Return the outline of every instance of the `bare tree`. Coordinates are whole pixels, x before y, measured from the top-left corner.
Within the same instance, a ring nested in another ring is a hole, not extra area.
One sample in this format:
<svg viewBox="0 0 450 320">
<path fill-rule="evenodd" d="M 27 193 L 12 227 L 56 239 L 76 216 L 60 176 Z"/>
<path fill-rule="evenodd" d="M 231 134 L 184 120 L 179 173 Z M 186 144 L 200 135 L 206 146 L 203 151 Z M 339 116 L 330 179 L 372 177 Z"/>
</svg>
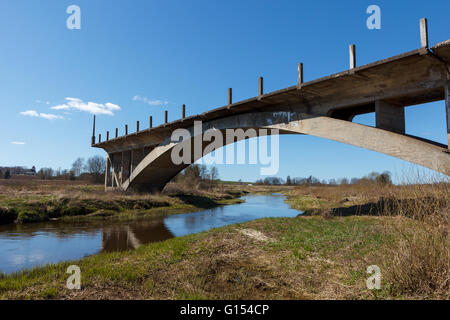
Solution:
<svg viewBox="0 0 450 320">
<path fill-rule="evenodd" d="M 210 176 L 211 186 L 219 177 L 219 172 L 217 168 L 213 166 L 214 167 L 211 167 L 210 172 Z"/>
<path fill-rule="evenodd" d="M 106 160 L 102 157 L 97 155 L 89 158 L 85 166 L 85 170 L 90 174 L 95 182 L 101 182 L 103 179 L 103 175 L 105 171 Z"/>
<path fill-rule="evenodd" d="M 75 161 L 72 165 L 72 170 L 75 175 L 76 176 L 80 176 L 85 165 L 84 160 L 85 159 L 80 157 L 75 160 Z"/>
<path fill-rule="evenodd" d="M 51 179 L 54 175 L 54 170 L 51 168 L 41 168 L 37 174 L 38 175 L 40 179 L 45 180 Z"/>
</svg>

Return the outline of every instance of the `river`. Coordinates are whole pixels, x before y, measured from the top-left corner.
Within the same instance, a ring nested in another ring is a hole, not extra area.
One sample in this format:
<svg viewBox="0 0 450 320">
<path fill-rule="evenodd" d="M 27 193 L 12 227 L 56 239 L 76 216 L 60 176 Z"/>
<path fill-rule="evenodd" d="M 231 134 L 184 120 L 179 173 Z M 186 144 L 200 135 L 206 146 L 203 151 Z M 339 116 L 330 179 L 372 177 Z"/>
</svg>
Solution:
<svg viewBox="0 0 450 320">
<path fill-rule="evenodd" d="M 121 250 L 133 250 L 144 244 L 200 232 L 224 226 L 267 217 L 296 217 L 300 212 L 291 208 L 284 202 L 285 197 L 279 194 L 271 195 L 249 195 L 241 198 L 246 202 L 238 204 L 223 206 L 198 212 L 172 215 L 150 219 L 129 222 L 109 221 L 99 221 L 79 223 L 55 222 L 0 226 L 0 271 L 7 274 L 41 265 L 80 258 L 101 252 L 109 252 Z"/>
</svg>

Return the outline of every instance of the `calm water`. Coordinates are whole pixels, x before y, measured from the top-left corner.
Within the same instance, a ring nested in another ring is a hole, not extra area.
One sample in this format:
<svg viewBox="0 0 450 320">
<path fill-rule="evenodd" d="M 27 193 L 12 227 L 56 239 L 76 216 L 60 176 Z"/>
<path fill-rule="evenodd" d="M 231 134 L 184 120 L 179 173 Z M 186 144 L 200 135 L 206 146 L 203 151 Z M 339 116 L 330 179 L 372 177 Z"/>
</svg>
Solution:
<svg viewBox="0 0 450 320">
<path fill-rule="evenodd" d="M 225 206 L 194 213 L 180 214 L 148 220 L 122 223 L 116 222 L 62 223 L 54 222 L 50 223 L 0 226 L 0 272 L 9 273 L 36 266 L 67 260 L 77 259 L 100 252 L 134 249 L 146 243 L 160 241 L 175 237 L 182 236 L 232 224 L 239 223 L 266 217 L 296 217 L 301 212 L 291 209 L 284 201 L 285 197 L 280 195 L 272 195 L 270 196 L 246 196 L 242 198 L 246 203 Z"/>
</svg>

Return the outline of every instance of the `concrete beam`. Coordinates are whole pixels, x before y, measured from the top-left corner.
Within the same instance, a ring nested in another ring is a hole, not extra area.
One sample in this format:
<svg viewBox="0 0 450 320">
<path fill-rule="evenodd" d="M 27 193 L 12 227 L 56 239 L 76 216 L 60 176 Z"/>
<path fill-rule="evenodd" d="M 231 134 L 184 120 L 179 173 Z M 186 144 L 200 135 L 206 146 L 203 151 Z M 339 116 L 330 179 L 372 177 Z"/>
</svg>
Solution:
<svg viewBox="0 0 450 320">
<path fill-rule="evenodd" d="M 404 107 L 393 105 L 383 101 L 376 101 L 375 104 L 376 126 L 378 128 L 403 134 L 405 133 L 405 122 Z"/>
<path fill-rule="evenodd" d="M 240 128 L 245 130 L 249 128 L 278 129 L 279 134 L 305 134 L 340 142 L 371 150 L 401 159 L 450 175 L 450 154 L 446 153 L 447 146 L 390 131 L 332 118 L 291 112 L 258 112 L 241 115 L 237 115 L 211 121 L 203 124 L 204 130 L 213 128 L 222 132 L 232 128 Z M 133 189 L 144 191 L 161 191 L 167 182 L 188 165 L 184 164 L 174 165 L 171 160 L 171 150 L 178 143 L 173 143 L 169 138 L 144 157 L 134 169 L 129 179 L 122 183 L 122 190 Z M 179 143 L 191 146 L 196 136 Z M 198 160 L 194 152 L 191 156 L 192 161 Z M 200 151 L 199 156 L 205 155 Z M 193 132 L 193 127 L 188 129 Z M 192 153 L 194 148 L 190 148 Z"/>
</svg>

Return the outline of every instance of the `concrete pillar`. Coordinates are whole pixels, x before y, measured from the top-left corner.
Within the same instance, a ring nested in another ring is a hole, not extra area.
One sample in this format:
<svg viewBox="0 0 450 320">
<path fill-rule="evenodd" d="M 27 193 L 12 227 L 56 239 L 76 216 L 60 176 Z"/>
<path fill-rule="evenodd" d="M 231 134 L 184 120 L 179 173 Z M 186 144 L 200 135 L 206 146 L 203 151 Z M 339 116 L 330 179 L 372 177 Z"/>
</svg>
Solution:
<svg viewBox="0 0 450 320">
<path fill-rule="evenodd" d="M 120 187 L 123 183 L 124 167 L 124 153 L 122 150 L 121 155 L 121 163 L 120 168 L 119 179 Z"/>
<path fill-rule="evenodd" d="M 448 144 L 448 148 L 450 151 L 450 80 L 448 80 L 445 86 L 445 102 L 446 116 L 447 130 Z"/>
<path fill-rule="evenodd" d="M 404 134 L 405 132 L 405 122 L 404 107 L 390 104 L 384 101 L 376 101 L 375 105 L 376 123 L 376 127 L 382 129 L 399 133 Z"/>
<path fill-rule="evenodd" d="M 90 144 L 94 145 L 95 143 L 95 125 L 96 117 L 94 114 L 93 121 L 93 128 L 92 139 L 92 143 Z"/>
<path fill-rule="evenodd" d="M 428 29 L 427 20 L 426 18 L 422 18 L 420 21 L 420 29 L 421 47 L 424 48 L 428 48 L 429 44 L 428 39 Z"/>
<path fill-rule="evenodd" d="M 298 88 L 300 88 L 304 81 L 303 70 L 303 63 L 299 63 L 298 66 Z"/>
<path fill-rule="evenodd" d="M 112 154 L 110 155 L 111 167 L 111 182 L 110 186 L 113 187 L 117 187 L 117 185 L 115 185 L 115 178 L 116 172 L 115 168 L 117 167 L 117 163 L 116 158 L 114 154 Z"/>
<path fill-rule="evenodd" d="M 349 64 L 350 62 L 349 68 L 352 69 L 356 68 L 356 49 L 354 44 L 351 44 L 349 47 Z"/>
<path fill-rule="evenodd" d="M 106 158 L 105 178 L 105 191 L 106 189 L 107 188 L 109 184 L 108 184 L 110 176 L 110 160 L 108 156 Z"/>
<path fill-rule="evenodd" d="M 131 150 L 130 153 L 130 163 L 129 176 L 131 176 L 131 174 L 133 171 L 134 166 L 133 163 L 134 159 L 133 154 L 133 150 Z"/>
<path fill-rule="evenodd" d="M 260 77 L 259 80 L 259 86 L 258 95 L 261 96 L 263 95 L 263 77 Z"/>
</svg>

